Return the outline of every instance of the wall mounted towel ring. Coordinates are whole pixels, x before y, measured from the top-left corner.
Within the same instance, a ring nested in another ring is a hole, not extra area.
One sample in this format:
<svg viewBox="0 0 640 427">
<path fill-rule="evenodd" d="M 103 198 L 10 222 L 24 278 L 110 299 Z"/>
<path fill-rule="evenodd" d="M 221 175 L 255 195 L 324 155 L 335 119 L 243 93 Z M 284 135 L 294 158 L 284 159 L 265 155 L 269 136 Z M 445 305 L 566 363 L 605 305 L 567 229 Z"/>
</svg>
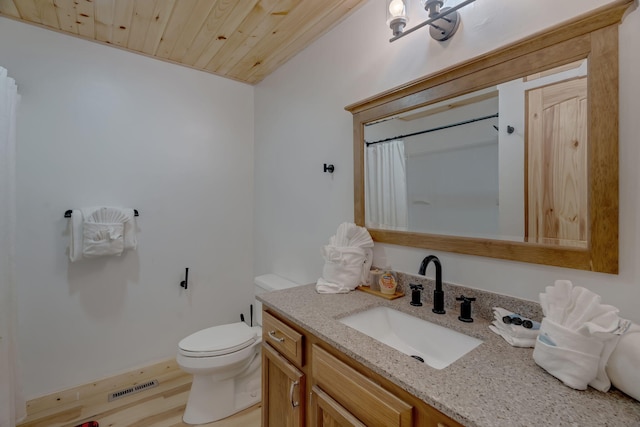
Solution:
<svg viewBox="0 0 640 427">
<path fill-rule="evenodd" d="M 72 210 L 70 209 L 65 211 L 64 216 L 66 218 L 71 218 L 72 212 Z M 134 209 L 134 216 L 137 217 L 139 216 L 138 210 L 136 209 Z"/>
</svg>

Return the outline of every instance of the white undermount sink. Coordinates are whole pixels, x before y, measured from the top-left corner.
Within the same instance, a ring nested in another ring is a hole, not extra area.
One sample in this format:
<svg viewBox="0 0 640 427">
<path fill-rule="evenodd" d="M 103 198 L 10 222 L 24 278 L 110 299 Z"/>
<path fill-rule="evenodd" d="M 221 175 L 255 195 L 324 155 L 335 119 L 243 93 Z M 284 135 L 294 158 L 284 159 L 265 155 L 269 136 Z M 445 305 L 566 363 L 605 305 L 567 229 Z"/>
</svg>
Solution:
<svg viewBox="0 0 640 427">
<path fill-rule="evenodd" d="M 482 343 L 480 340 L 393 309 L 386 307 L 376 307 L 371 309 L 339 319 L 340 322 L 365 334 L 407 355 L 422 359 L 426 364 L 436 369 L 443 369 Z"/>
</svg>

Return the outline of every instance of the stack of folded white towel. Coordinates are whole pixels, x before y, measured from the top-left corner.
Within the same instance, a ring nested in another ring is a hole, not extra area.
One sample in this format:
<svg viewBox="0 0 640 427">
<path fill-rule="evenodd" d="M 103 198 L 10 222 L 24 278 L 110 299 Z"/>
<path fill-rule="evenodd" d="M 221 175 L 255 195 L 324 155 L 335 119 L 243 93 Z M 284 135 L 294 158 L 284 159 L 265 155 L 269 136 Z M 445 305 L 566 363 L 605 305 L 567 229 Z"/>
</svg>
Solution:
<svg viewBox="0 0 640 427">
<path fill-rule="evenodd" d="M 73 210 L 71 216 L 71 227 L 69 251 L 70 262 L 74 262 L 84 258 L 90 258 L 109 255 L 121 255 L 125 249 L 135 249 L 137 245 L 135 226 L 135 213 L 133 209 L 112 207 L 92 207 Z"/>
<path fill-rule="evenodd" d="M 630 322 L 619 317 L 617 308 L 610 305 L 601 304 L 600 296 L 582 287 L 574 287 L 569 280 L 557 280 L 554 286 L 546 286 L 546 292 L 540 294 L 540 301 L 544 315 L 533 354 L 535 362 L 566 385 L 575 389 L 584 390 L 589 385 L 598 390 L 605 392 L 609 390 L 611 383 L 605 369 L 608 360 L 620 337 L 630 326 Z"/>
<path fill-rule="evenodd" d="M 336 234 L 330 238 L 329 244 L 323 247 L 322 252 L 325 262 L 322 275 L 316 283 L 316 292 L 321 293 L 346 293 L 352 291 L 359 285 L 367 281 L 373 257 L 373 241 L 367 229 L 354 224 L 345 222 L 339 226 Z"/>
<path fill-rule="evenodd" d="M 500 307 L 493 307 L 494 319 L 489 329 L 501 336 L 511 345 L 517 347 L 534 347 L 539 332 L 540 324 L 539 322 L 531 321 L 531 328 L 527 328 L 521 324 L 512 323 L 508 324 L 503 321 L 503 317 L 514 317 L 522 319 L 529 320 L 522 317 L 517 314 Z"/>
</svg>

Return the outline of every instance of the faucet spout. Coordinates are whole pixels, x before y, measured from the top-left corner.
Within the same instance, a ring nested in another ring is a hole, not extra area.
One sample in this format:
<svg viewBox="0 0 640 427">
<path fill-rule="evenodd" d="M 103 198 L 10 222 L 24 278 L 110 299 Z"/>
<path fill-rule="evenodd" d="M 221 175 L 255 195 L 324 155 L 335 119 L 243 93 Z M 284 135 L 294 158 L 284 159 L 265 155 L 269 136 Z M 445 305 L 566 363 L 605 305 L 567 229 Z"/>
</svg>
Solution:
<svg viewBox="0 0 640 427">
<path fill-rule="evenodd" d="M 433 312 L 438 314 L 442 314 L 446 313 L 444 306 L 444 293 L 442 289 L 442 267 L 439 259 L 434 255 L 429 255 L 423 259 L 419 269 L 419 274 L 424 276 L 428 266 L 432 261 L 435 265 L 436 271 L 436 286 L 434 292 L 434 306 L 432 310 Z"/>
</svg>

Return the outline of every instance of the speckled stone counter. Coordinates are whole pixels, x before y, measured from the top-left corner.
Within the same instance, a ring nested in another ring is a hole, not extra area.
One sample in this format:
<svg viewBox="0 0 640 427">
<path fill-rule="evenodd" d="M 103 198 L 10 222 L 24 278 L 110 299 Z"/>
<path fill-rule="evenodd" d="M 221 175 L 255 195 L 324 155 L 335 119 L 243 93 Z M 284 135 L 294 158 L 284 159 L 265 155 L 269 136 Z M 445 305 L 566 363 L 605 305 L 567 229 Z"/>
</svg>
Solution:
<svg viewBox="0 0 640 427">
<path fill-rule="evenodd" d="M 469 427 L 514 426 L 640 426 L 640 403 L 617 391 L 603 393 L 590 388 L 585 391 L 577 391 L 566 386 L 534 363 L 532 356 L 533 349 L 514 348 L 488 329 L 489 321 L 481 318 L 472 323 L 464 323 L 457 320 L 458 310 L 447 307 L 447 314 L 441 315 L 433 314 L 429 303 L 422 307 L 411 307 L 408 295 L 392 301 L 357 291 L 346 294 L 317 294 L 314 285 L 306 286 L 263 294 L 258 297 L 269 308 L 305 329 L 450 417 Z M 483 340 L 482 344 L 444 369 L 438 371 L 341 323 L 338 319 L 376 306 L 387 306 Z"/>
</svg>

